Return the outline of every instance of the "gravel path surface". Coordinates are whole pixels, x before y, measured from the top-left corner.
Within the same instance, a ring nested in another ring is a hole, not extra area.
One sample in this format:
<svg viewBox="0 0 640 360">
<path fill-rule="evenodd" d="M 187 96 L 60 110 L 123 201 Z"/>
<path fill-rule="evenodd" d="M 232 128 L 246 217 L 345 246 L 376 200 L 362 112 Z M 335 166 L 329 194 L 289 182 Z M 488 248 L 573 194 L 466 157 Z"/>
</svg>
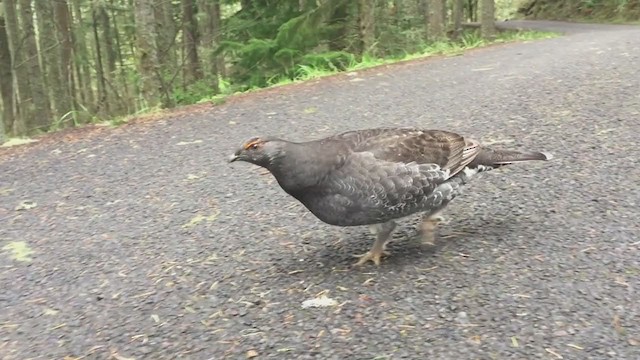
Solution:
<svg viewBox="0 0 640 360">
<path fill-rule="evenodd" d="M 540 22 L 509 22 L 506 26 L 539 26 L 567 31 L 562 38 L 481 49 L 461 56 L 414 62 L 243 96 L 219 107 L 77 137 L 72 132 L 62 138 L 0 153 L 0 338 L 0 358 L 5 359 L 224 359 L 640 359 L 640 146 L 640 28 Z M 499 145 L 552 152 L 556 158 L 550 162 L 514 166 L 485 174 L 448 208 L 450 223 L 440 228 L 436 249 L 425 249 L 416 244 L 415 219 L 403 222 L 382 265 L 351 269 L 352 253 L 363 253 L 373 241 L 366 228 L 338 228 L 322 224 L 282 191 L 269 174 L 249 164 L 226 164 L 226 157 L 245 139 L 256 134 L 274 134 L 301 141 L 349 129 L 392 125 L 452 129 Z M 335 300 L 336 306 L 303 309 L 302 303 L 321 294 Z"/>
</svg>

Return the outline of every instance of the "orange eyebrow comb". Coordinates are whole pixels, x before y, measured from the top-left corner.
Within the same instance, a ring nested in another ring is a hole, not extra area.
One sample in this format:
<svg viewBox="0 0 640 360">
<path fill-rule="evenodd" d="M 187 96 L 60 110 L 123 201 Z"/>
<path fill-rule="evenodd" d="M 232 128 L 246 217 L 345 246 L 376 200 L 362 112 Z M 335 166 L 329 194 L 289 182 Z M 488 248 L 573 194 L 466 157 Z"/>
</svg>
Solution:
<svg viewBox="0 0 640 360">
<path fill-rule="evenodd" d="M 252 146 L 261 142 L 262 141 L 258 138 L 254 139 L 253 139 L 247 142 L 244 147 L 245 149 L 246 150 L 250 148 Z"/>
</svg>

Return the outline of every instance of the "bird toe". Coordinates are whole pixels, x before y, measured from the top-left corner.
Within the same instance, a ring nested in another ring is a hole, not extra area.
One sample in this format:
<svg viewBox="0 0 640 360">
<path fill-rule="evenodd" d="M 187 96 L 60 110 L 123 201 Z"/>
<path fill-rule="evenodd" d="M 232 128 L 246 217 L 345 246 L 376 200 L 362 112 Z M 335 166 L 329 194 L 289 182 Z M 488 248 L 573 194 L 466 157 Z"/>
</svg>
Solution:
<svg viewBox="0 0 640 360">
<path fill-rule="evenodd" d="M 358 255 L 356 254 L 352 255 L 352 256 L 360 259 L 353 265 L 356 267 L 362 266 L 369 261 L 372 261 L 376 266 L 380 266 L 382 256 L 388 256 L 391 254 L 387 251 L 383 250 L 381 251 L 368 251 L 367 253 Z"/>
</svg>

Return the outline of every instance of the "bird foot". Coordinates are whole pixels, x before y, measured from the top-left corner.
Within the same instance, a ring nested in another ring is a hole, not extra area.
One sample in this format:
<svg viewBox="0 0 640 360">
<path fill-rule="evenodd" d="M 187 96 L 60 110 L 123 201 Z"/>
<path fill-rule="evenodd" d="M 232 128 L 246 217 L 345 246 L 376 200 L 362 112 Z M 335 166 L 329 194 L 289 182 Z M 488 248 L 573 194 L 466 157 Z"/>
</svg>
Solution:
<svg viewBox="0 0 640 360">
<path fill-rule="evenodd" d="M 449 220 L 446 218 L 440 215 L 436 215 L 428 219 L 427 221 L 433 223 L 434 225 L 438 225 L 441 224 L 445 225 L 449 223 Z"/>
<path fill-rule="evenodd" d="M 421 245 L 430 246 L 435 246 L 435 235 L 433 231 L 428 231 L 430 232 L 423 233 L 421 237 Z"/>
<path fill-rule="evenodd" d="M 357 255 L 351 255 L 354 257 L 360 258 L 358 262 L 353 265 L 356 266 L 360 266 L 364 265 L 367 261 L 372 261 L 375 265 L 379 266 L 380 265 L 380 261 L 382 256 L 389 256 L 390 254 L 391 253 L 385 250 L 375 251 L 376 250 L 371 250 L 367 252 L 368 253 Z"/>
<path fill-rule="evenodd" d="M 421 241 L 421 245 L 431 246 L 435 246 L 435 232 L 439 224 L 447 224 L 449 221 L 441 215 L 432 215 L 431 217 L 424 219 L 420 227 Z"/>
</svg>

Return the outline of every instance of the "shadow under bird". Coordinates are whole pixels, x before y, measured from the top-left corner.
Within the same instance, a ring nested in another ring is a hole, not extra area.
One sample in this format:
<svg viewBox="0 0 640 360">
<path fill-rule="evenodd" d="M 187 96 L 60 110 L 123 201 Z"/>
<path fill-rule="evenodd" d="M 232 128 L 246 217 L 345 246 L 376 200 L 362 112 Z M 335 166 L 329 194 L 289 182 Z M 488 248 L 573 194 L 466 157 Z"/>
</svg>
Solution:
<svg viewBox="0 0 640 360">
<path fill-rule="evenodd" d="M 284 191 L 299 201 L 320 220 L 330 225 L 343 226 L 369 225 L 376 239 L 368 253 L 356 255 L 360 260 L 354 265 L 362 265 L 371 260 L 378 266 L 382 255 L 388 255 L 384 248 L 397 224 L 394 220 L 418 213 L 424 213 L 420 228 L 423 244 L 433 244 L 435 227 L 442 219 L 440 213 L 460 192 L 474 175 L 514 163 L 539 160 L 551 160 L 551 155 L 546 153 L 491 149 L 474 140 L 449 131 L 408 128 L 379 128 L 350 131 L 307 142 L 293 142 L 270 136 L 250 138 L 229 158 L 229 162 L 244 161 L 263 167 L 270 171 Z"/>
</svg>

